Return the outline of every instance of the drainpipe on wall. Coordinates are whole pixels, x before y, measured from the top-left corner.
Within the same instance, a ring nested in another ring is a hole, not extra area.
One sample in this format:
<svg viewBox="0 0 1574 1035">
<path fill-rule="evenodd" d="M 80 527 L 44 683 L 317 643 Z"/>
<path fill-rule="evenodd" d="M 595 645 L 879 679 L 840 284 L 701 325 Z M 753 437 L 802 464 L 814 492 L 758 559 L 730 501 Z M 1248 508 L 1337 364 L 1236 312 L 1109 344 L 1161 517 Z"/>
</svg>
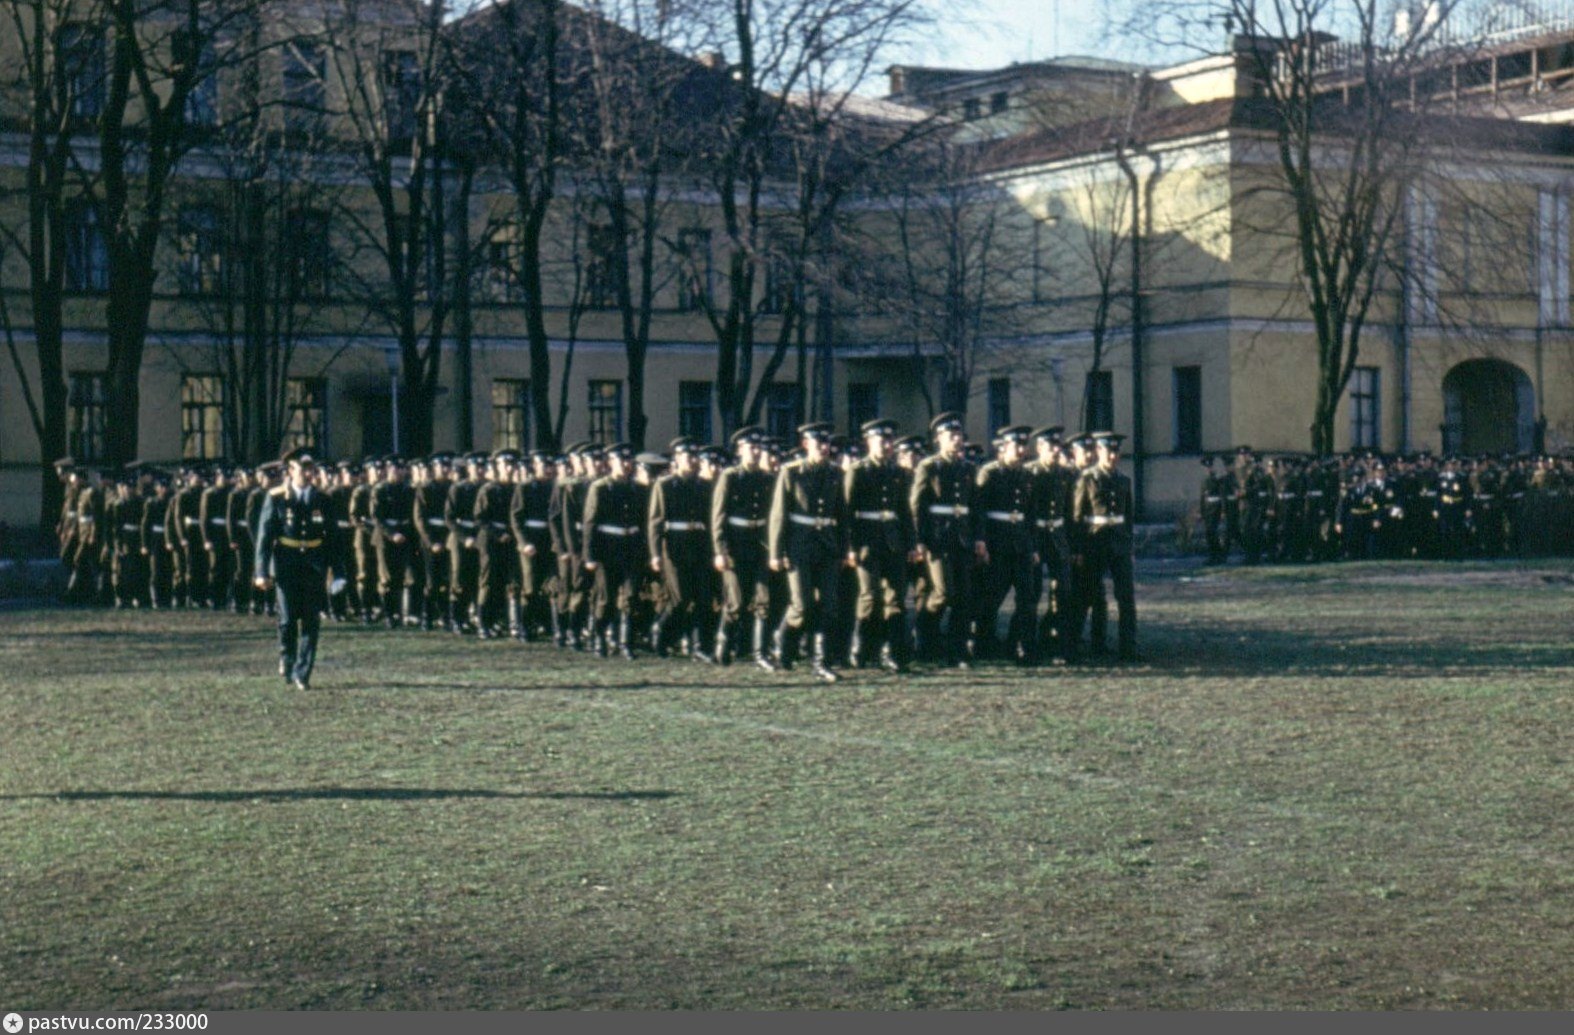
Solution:
<svg viewBox="0 0 1574 1035">
<path fill-rule="evenodd" d="M 1131 200 L 1129 243 L 1131 253 L 1130 278 L 1132 390 L 1132 470 L 1133 508 L 1139 520 L 1145 513 L 1145 479 L 1144 330 L 1142 252 L 1142 195 L 1130 152 L 1144 150 L 1135 137 L 1133 124 L 1139 113 L 1145 109 L 1150 80 L 1147 71 L 1137 72 L 1133 99 L 1124 136 L 1115 142 L 1114 157 L 1128 184 Z"/>
</svg>

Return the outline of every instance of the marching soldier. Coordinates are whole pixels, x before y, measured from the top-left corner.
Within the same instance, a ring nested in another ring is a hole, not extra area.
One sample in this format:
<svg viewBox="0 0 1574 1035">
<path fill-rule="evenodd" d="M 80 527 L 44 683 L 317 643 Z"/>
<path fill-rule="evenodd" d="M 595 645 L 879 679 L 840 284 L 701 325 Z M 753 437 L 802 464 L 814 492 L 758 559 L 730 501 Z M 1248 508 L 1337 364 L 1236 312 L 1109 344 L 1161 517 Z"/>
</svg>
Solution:
<svg viewBox="0 0 1574 1035">
<path fill-rule="evenodd" d="M 888 420 L 871 420 L 860 428 L 866 445 L 866 456 L 847 468 L 844 479 L 849 525 L 850 561 L 857 575 L 857 598 L 851 664 L 856 668 L 875 656 L 883 668 L 893 672 L 905 672 L 908 661 L 908 638 L 905 608 L 908 566 L 915 556 L 914 530 L 910 506 L 908 477 L 894 460 L 895 423 Z"/>
<path fill-rule="evenodd" d="M 517 452 L 505 449 L 494 452 L 489 461 L 490 475 L 481 481 L 476 491 L 474 506 L 475 523 L 478 636 L 482 639 L 494 638 L 505 628 L 517 624 L 517 612 L 508 614 L 513 598 L 509 591 L 511 561 L 517 552 L 510 524 L 510 515 L 514 487 L 511 477 L 512 466 L 518 458 Z"/>
<path fill-rule="evenodd" d="M 743 615 L 752 614 L 752 646 L 755 663 L 769 670 L 769 627 L 772 599 L 772 581 L 767 548 L 766 535 L 775 477 L 769 469 L 763 431 L 755 425 L 738 429 L 731 438 L 738 462 L 719 474 L 712 497 L 710 523 L 713 565 L 722 578 L 723 612 L 714 655 L 724 665 L 737 653 L 741 654 Z"/>
<path fill-rule="evenodd" d="M 550 455 L 537 449 L 529 454 L 530 476 L 522 479 L 515 485 L 510 508 L 510 521 L 517 550 L 520 575 L 519 618 L 519 637 L 527 642 L 533 640 L 538 629 L 546 627 L 557 637 L 557 613 L 550 594 L 550 582 L 555 576 L 556 563 L 549 521 L 554 466 Z"/>
<path fill-rule="evenodd" d="M 767 542 L 771 568 L 786 574 L 789 597 L 788 607 L 776 635 L 776 665 L 783 669 L 791 668 L 800 638 L 807 632 L 813 636 L 812 673 L 823 681 L 833 683 L 839 678 L 828 664 L 829 639 L 837 612 L 839 583 L 849 544 L 846 505 L 841 473 L 831 456 L 832 425 L 818 421 L 798 428 L 805 457 L 784 465 L 776 481 L 767 531 Z"/>
<path fill-rule="evenodd" d="M 1234 494 L 1234 487 L 1228 473 L 1217 467 L 1218 458 L 1209 452 L 1201 459 L 1206 472 L 1202 484 L 1200 506 L 1200 514 L 1208 550 L 1208 563 L 1216 565 L 1226 563 L 1228 554 L 1225 520 L 1226 498 Z"/>
<path fill-rule="evenodd" d="M 648 555 L 644 537 L 649 498 L 633 480 L 633 447 L 621 441 L 605 449 L 609 471 L 590 485 L 584 502 L 584 566 L 595 581 L 594 611 L 596 652 L 605 658 L 614 644 L 623 658 L 633 659 L 633 613 Z"/>
<path fill-rule="evenodd" d="M 1033 488 L 1031 510 L 1038 533 L 1038 552 L 1048 581 L 1047 590 L 1048 605 L 1038 631 L 1039 655 L 1047 653 L 1046 645 L 1052 645 L 1059 662 L 1069 661 L 1067 647 L 1071 637 L 1069 623 L 1073 612 L 1071 550 L 1067 526 L 1076 476 L 1066 461 L 1061 439 L 1064 429 L 1058 425 L 1037 430 L 1033 437 L 1038 456 L 1029 467 Z"/>
<path fill-rule="evenodd" d="M 1019 664 L 1031 664 L 1036 658 L 1036 611 L 1040 590 L 1035 526 L 1031 517 L 1033 480 L 1023 461 L 1032 430 L 1024 426 L 1009 426 L 996 432 L 997 459 L 984 464 L 978 471 L 974 501 L 974 538 L 984 545 L 978 550 L 983 573 L 976 627 L 979 647 L 986 656 L 996 652 L 996 619 L 1007 593 L 1013 595 L 1014 609 L 1006 645 Z"/>
<path fill-rule="evenodd" d="M 673 641 L 687 634 L 692 659 L 710 662 L 713 656 L 705 650 L 704 631 L 712 606 L 712 556 L 709 531 L 711 485 L 699 477 L 699 466 L 703 445 L 690 437 L 680 437 L 670 442 L 671 472 L 656 479 L 651 491 L 647 533 L 651 569 L 661 578 L 664 588 L 664 603 L 652 630 L 652 647 L 660 657 L 666 655 Z"/>
<path fill-rule="evenodd" d="M 154 474 L 152 492 L 144 507 L 140 524 L 140 549 L 148 571 L 149 601 L 151 609 L 160 610 L 170 607 L 170 583 L 171 555 L 166 543 L 167 520 L 170 503 L 170 485 L 168 475 L 161 471 Z"/>
<path fill-rule="evenodd" d="M 917 614 L 917 643 L 924 660 L 944 660 L 947 665 L 965 668 L 969 665 L 968 648 L 972 603 L 974 564 L 977 548 L 972 517 L 976 470 L 966 456 L 961 415 L 948 411 L 935 417 L 929 426 L 937 451 L 919 462 L 913 471 L 909 503 L 915 530 L 915 547 L 925 566 L 927 591 Z"/>
<path fill-rule="evenodd" d="M 486 454 L 472 453 L 466 456 L 456 470 L 456 478 L 450 486 L 444 514 L 448 530 L 448 548 L 450 573 L 449 622 L 456 635 L 478 630 L 480 626 L 470 624 L 478 593 L 478 571 L 476 499 L 480 492 L 482 469 L 487 460 Z"/>
<path fill-rule="evenodd" d="M 408 481 L 408 466 L 403 457 L 389 456 L 384 463 L 384 476 L 371 492 L 368 507 L 368 518 L 373 523 L 372 545 L 376 560 L 378 590 L 386 623 L 389 628 L 397 628 L 405 618 L 413 613 L 412 590 L 416 583 L 418 559 L 415 552 L 418 544 L 414 521 L 415 491 Z"/>
<path fill-rule="evenodd" d="M 1116 469 L 1122 435 L 1105 432 L 1094 436 L 1098 462 L 1079 477 L 1073 497 L 1072 518 L 1083 530 L 1081 542 L 1092 577 L 1101 582 L 1106 573 L 1110 576 L 1117 605 L 1118 621 L 1118 655 L 1123 661 L 1135 660 L 1136 617 L 1134 592 L 1132 519 L 1133 513 L 1131 481 Z"/>
<path fill-rule="evenodd" d="M 228 607 L 233 576 L 228 521 L 228 499 L 231 492 L 228 469 L 222 466 L 214 466 L 212 473 L 212 482 L 201 494 L 198 509 L 200 539 L 207 560 L 208 588 L 207 606 L 214 611 Z"/>
<path fill-rule="evenodd" d="M 229 535 L 230 609 L 237 613 L 246 613 L 252 609 L 252 566 L 255 550 L 255 545 L 248 514 L 249 505 L 253 495 L 254 486 L 251 472 L 244 468 L 238 468 L 226 502 L 225 517 Z"/>
<path fill-rule="evenodd" d="M 449 474 L 453 453 L 442 452 L 428 458 L 426 479 L 415 490 L 412 515 L 421 555 L 421 628 L 429 632 L 440 620 L 445 628 L 452 632 L 449 606 L 450 588 L 448 524 L 445 515 L 447 500 L 452 485 Z"/>
<path fill-rule="evenodd" d="M 382 461 L 377 458 L 369 458 L 362 464 L 364 479 L 352 488 L 349 499 L 350 542 L 354 575 L 352 582 L 360 609 L 358 617 L 363 624 L 370 624 L 380 610 L 375 581 L 376 561 L 374 541 L 376 526 L 371 517 L 371 500 L 381 479 Z"/>
</svg>

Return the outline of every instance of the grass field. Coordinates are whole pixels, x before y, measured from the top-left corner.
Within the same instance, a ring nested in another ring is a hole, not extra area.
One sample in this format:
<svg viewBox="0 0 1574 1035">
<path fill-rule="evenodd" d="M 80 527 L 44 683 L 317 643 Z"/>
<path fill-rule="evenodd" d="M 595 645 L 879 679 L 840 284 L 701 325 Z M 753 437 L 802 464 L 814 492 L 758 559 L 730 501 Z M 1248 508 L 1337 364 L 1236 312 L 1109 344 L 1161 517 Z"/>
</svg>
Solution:
<svg viewBox="0 0 1574 1035">
<path fill-rule="evenodd" d="M 832 688 L 748 668 L 595 660 L 546 647 L 328 626 L 312 692 L 290 692 L 276 676 L 268 620 L 221 615 L 29 610 L 0 611 L 0 1009 L 99 1008 L 1533 1008 L 1574 1008 L 1574 565 L 1423 565 L 1147 573 L 1139 589 L 1141 666 L 889 676 L 861 673 Z"/>
</svg>

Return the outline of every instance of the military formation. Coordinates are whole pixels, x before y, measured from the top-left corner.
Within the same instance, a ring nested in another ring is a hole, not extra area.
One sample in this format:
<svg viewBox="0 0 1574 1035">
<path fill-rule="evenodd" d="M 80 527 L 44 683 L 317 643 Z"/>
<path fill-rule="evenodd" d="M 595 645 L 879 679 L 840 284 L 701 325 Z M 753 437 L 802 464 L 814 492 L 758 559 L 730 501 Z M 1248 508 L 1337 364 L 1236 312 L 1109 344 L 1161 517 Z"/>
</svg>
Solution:
<svg viewBox="0 0 1574 1035">
<path fill-rule="evenodd" d="M 578 443 L 559 453 L 509 451 L 320 463 L 303 449 L 254 469 L 191 465 L 172 470 L 137 463 L 112 474 L 62 461 L 65 496 L 58 532 L 70 603 L 157 609 L 194 608 L 274 615 L 280 624 L 280 674 L 294 686 L 308 687 L 320 621 L 376 623 L 492 639 L 539 641 L 601 657 L 680 656 L 724 666 L 744 659 L 773 672 L 802 667 L 821 682 L 836 682 L 842 668 L 905 671 L 915 662 L 963 669 L 983 660 L 1064 664 L 1107 653 L 1107 578 L 1117 605 L 1116 655 L 1136 657 L 1131 486 L 1117 468 L 1122 437 L 1111 433 L 1067 437 L 1060 428 L 1003 427 L 988 448 L 966 442 L 960 416 L 948 412 L 931 421 L 928 437 L 901 436 L 891 420 L 869 421 L 851 441 L 824 423 L 805 424 L 791 444 L 749 426 L 733 434 L 726 449 L 679 437 L 665 454 L 638 453 L 628 444 Z"/>
<path fill-rule="evenodd" d="M 1574 458 L 1545 455 L 1437 456 L 1424 452 L 1393 457 L 1366 451 L 1322 458 L 1293 454 L 1263 455 L 1244 445 L 1230 454 L 1206 454 L 1199 501 L 1201 533 L 1211 563 L 1223 564 L 1236 554 L 1247 564 L 1384 559 L 1458 559 L 1568 555 L 1574 547 Z"/>
</svg>

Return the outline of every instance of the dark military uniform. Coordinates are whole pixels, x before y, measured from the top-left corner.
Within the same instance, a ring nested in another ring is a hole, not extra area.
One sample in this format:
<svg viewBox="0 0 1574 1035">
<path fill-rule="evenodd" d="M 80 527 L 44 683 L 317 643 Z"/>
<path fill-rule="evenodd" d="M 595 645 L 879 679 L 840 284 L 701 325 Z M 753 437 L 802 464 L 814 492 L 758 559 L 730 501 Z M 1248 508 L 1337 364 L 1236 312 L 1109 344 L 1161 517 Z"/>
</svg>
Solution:
<svg viewBox="0 0 1574 1035">
<path fill-rule="evenodd" d="M 511 615 L 509 585 L 517 552 L 510 524 L 513 483 L 487 478 L 481 482 L 476 492 L 474 505 L 478 633 L 481 638 L 490 638 L 517 621 L 517 613 Z"/>
<path fill-rule="evenodd" d="M 789 602 L 777 635 L 777 663 L 790 668 L 800 638 L 806 631 L 813 634 L 813 668 L 816 675 L 829 681 L 835 678 L 828 666 L 828 640 L 837 611 L 840 576 L 849 547 L 848 517 L 841 469 L 827 458 L 815 463 L 805 459 L 786 464 L 779 473 L 774 490 L 767 532 L 768 551 L 772 564 L 786 569 Z M 803 435 L 829 436 L 829 425 L 815 424 L 800 430 Z"/>
<path fill-rule="evenodd" d="M 349 498 L 348 514 L 353 570 L 352 584 L 358 601 L 361 621 L 370 622 L 378 608 L 378 598 L 376 594 L 375 567 L 376 560 L 373 540 L 376 528 L 370 513 L 372 495 L 376 487 L 368 481 L 353 486 Z"/>
<path fill-rule="evenodd" d="M 1063 660 L 1068 660 L 1067 647 L 1070 637 L 1069 625 L 1073 613 L 1072 560 L 1070 541 L 1067 526 L 1076 476 L 1070 468 L 1059 462 L 1036 461 L 1028 466 L 1032 480 L 1031 511 L 1037 532 L 1037 547 L 1043 571 L 1048 577 L 1048 607 L 1038 629 L 1038 646 L 1041 656 L 1051 649 Z"/>
<path fill-rule="evenodd" d="M 146 502 L 140 522 L 140 540 L 147 564 L 150 606 L 156 610 L 170 606 L 171 582 L 171 556 L 166 539 L 168 515 L 170 506 L 170 494 L 166 491 L 161 492 L 156 489 Z"/>
<path fill-rule="evenodd" d="M 198 510 L 200 537 L 207 561 L 208 595 L 206 602 L 210 608 L 217 610 L 226 607 L 230 602 L 234 573 L 228 517 L 228 504 L 231 488 L 223 479 L 227 476 L 222 473 L 218 475 L 219 481 L 205 490 L 201 496 Z"/>
<path fill-rule="evenodd" d="M 769 646 L 768 625 L 771 610 L 772 574 L 768 561 L 766 534 L 776 477 L 763 467 L 747 468 L 740 464 L 722 470 L 713 490 L 710 520 L 711 542 L 714 556 L 722 559 L 721 583 L 723 599 L 722 626 L 717 651 L 718 659 L 726 662 L 729 649 L 736 650 L 740 642 L 742 617 L 746 611 L 753 615 L 752 642 L 756 663 L 766 663 Z"/>
<path fill-rule="evenodd" d="M 467 631 L 478 593 L 479 560 L 477 550 L 476 499 L 482 486 L 479 480 L 466 477 L 454 480 L 450 486 L 444 512 L 448 533 L 447 545 L 450 567 L 449 623 L 456 633 Z"/>
<path fill-rule="evenodd" d="M 1072 519 L 1082 528 L 1081 547 L 1085 552 L 1091 577 L 1101 581 L 1106 573 L 1110 576 L 1118 614 L 1118 653 L 1124 659 L 1134 659 L 1136 624 L 1133 560 L 1133 499 L 1130 479 L 1116 470 L 1094 465 L 1081 474 L 1073 494 Z M 1076 626 L 1082 625 L 1080 615 Z"/>
<path fill-rule="evenodd" d="M 273 579 L 276 588 L 281 674 L 304 690 L 308 686 L 314 666 L 322 611 L 324 612 L 327 574 L 334 551 L 330 541 L 336 530 L 326 493 L 312 486 L 299 493 L 285 485 L 271 490 L 262 510 L 255 551 L 255 569 L 259 576 Z"/>
<path fill-rule="evenodd" d="M 408 482 L 390 472 L 371 492 L 367 515 L 374 526 L 372 543 L 376 558 L 378 587 L 384 617 L 389 628 L 397 627 L 404 618 L 413 613 L 412 590 L 417 588 L 420 575 L 419 560 L 416 553 L 419 547 L 415 524 L 415 490 Z"/>
<path fill-rule="evenodd" d="M 628 473 L 604 476 L 591 484 L 587 492 L 583 517 L 585 564 L 593 570 L 594 590 L 593 608 L 598 652 L 605 656 L 615 639 L 618 651 L 625 657 L 633 657 L 632 617 L 649 555 L 646 543 L 646 521 L 649 502 L 647 493 Z"/>
<path fill-rule="evenodd" d="M 845 473 L 844 484 L 850 521 L 849 544 L 856 561 L 857 593 L 852 664 L 878 656 L 884 666 L 901 670 L 909 660 L 905 605 L 907 588 L 908 557 L 914 548 L 914 530 L 906 473 L 889 457 L 881 461 L 868 456 L 851 466 Z"/>
<path fill-rule="evenodd" d="M 557 613 L 550 595 L 550 583 L 555 576 L 556 562 L 549 520 L 549 512 L 554 483 L 550 478 L 533 477 L 515 485 L 510 505 L 510 520 L 517 550 L 520 575 L 519 618 L 519 636 L 527 641 L 533 639 L 537 628 L 548 627 L 557 633 Z"/>
<path fill-rule="evenodd" d="M 1205 462 L 1209 469 L 1202 482 L 1200 505 L 1200 516 L 1206 542 L 1210 564 L 1222 564 L 1227 561 L 1229 544 L 1226 533 L 1226 501 L 1234 492 L 1233 480 L 1228 472 L 1213 468 L 1214 458 L 1210 456 Z"/>
<path fill-rule="evenodd" d="M 985 464 L 978 470 L 973 509 L 975 539 L 986 543 L 987 559 L 983 567 L 976 624 L 979 651 L 987 655 L 996 652 L 996 617 L 1008 593 L 1014 596 L 1014 608 L 1006 645 L 1017 660 L 1030 661 L 1036 658 L 1037 604 L 1041 590 L 1036 549 L 1037 528 L 1033 519 L 1033 477 L 1024 464 L 996 460 Z M 1014 434 L 1025 444 L 1029 428 L 1004 429 L 1000 435 Z"/>
<path fill-rule="evenodd" d="M 917 644 L 926 661 L 943 658 L 949 664 L 965 663 L 972 616 L 975 550 L 973 521 L 976 469 L 960 450 L 950 459 L 938 453 L 921 460 L 914 470 L 909 491 L 910 509 L 915 529 L 915 544 L 924 556 L 928 589 L 917 615 Z M 941 631 L 948 614 L 948 627 Z"/>
<path fill-rule="evenodd" d="M 446 476 L 446 456 L 434 459 L 432 477 L 416 490 L 412 510 L 412 519 L 416 529 L 421 558 L 420 567 L 421 626 L 429 631 L 438 620 L 449 626 L 449 604 L 450 590 L 448 532 L 445 510 L 451 483 Z"/>
<path fill-rule="evenodd" d="M 707 661 L 712 656 L 705 650 L 704 632 L 713 604 L 713 572 L 710 532 L 711 486 L 695 473 L 686 475 L 672 473 L 659 478 L 651 489 L 647 532 L 651 559 L 657 563 L 666 593 L 652 636 L 653 648 L 663 654 L 677 637 L 688 635 L 691 656 Z M 690 448 L 675 444 L 674 449 Z"/>
</svg>

